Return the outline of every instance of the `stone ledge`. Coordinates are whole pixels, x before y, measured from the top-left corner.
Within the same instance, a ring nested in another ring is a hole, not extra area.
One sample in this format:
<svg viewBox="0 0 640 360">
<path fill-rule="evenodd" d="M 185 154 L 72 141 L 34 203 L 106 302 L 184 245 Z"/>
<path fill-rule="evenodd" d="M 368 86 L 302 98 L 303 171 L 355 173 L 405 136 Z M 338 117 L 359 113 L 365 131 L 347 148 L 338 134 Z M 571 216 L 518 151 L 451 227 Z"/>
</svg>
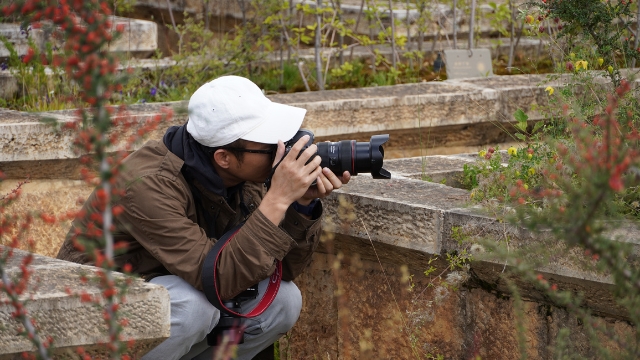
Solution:
<svg viewBox="0 0 640 360">
<path fill-rule="evenodd" d="M 140 53 L 140 55 L 147 55 L 154 51 L 158 48 L 158 26 L 155 22 L 144 20 L 112 16 L 113 26 L 113 30 L 119 25 L 124 25 L 124 31 L 119 38 L 110 43 L 108 49 L 113 52 L 123 52 Z M 0 25 L 0 35 L 6 38 L 14 47 L 18 55 L 25 55 L 29 47 L 28 39 L 25 31 L 21 29 L 19 24 L 4 23 Z M 45 43 L 51 32 L 40 29 L 29 29 L 29 32 L 35 44 L 41 51 L 45 51 Z M 10 55 L 8 49 L 0 42 L 0 58 L 7 57 Z"/>
<path fill-rule="evenodd" d="M 375 180 L 367 175 L 357 175 L 350 183 L 326 200 L 327 223 L 341 241 L 347 242 L 346 247 L 356 246 L 360 253 L 367 253 L 366 247 L 373 245 L 395 250 L 378 253 L 383 262 L 400 264 L 410 258 L 420 263 L 430 256 L 470 249 L 472 242 L 461 243 L 453 234 L 452 228 L 459 228 L 473 240 L 481 239 L 499 242 L 508 238 L 511 249 L 521 249 L 538 240 L 530 233 L 489 216 L 479 208 L 469 206 L 469 191 L 430 182 L 411 179 L 417 174 L 428 176 L 446 171 L 454 177 L 462 172 L 462 164 L 469 161 L 470 155 L 461 155 L 391 160 L 384 163 L 392 173 L 392 180 Z M 585 267 L 570 256 L 554 256 L 549 264 L 537 268 L 548 280 L 558 284 L 562 289 L 570 289 L 584 294 L 585 304 L 597 314 L 622 319 L 629 319 L 625 309 L 616 303 L 612 295 L 612 280 L 609 276 L 595 272 L 591 267 Z M 506 266 L 503 262 L 495 261 L 487 256 L 482 256 L 480 261 L 474 261 L 471 265 L 471 271 L 476 282 L 491 287 L 495 292 L 509 293 L 505 283 L 499 278 Z M 613 238 L 633 244 L 633 252 L 630 256 L 630 261 L 636 261 L 640 250 L 640 237 L 635 226 L 617 229 Z M 524 297 L 538 301 L 545 301 L 544 297 L 530 285 L 522 283 L 525 289 Z M 340 206 L 339 196 L 345 197 L 353 206 L 354 218 L 347 218 Z M 424 159 L 431 167 L 420 169 Z"/>
<path fill-rule="evenodd" d="M 74 293 L 85 291 L 90 294 L 99 294 L 100 290 L 97 286 L 89 284 L 83 286 L 79 280 L 81 274 L 91 275 L 96 269 L 35 254 L 32 268 L 34 277 L 30 284 L 32 296 L 26 306 L 30 315 L 35 319 L 40 329 L 40 334 L 54 336 L 55 354 L 62 358 L 73 357 L 76 348 L 81 346 L 94 355 L 103 352 L 97 344 L 108 342 L 108 337 L 102 316 L 102 310 L 90 304 L 81 302 L 79 298 L 67 294 L 65 290 L 68 286 Z M 123 334 L 126 339 L 136 340 L 131 353 L 138 358 L 168 337 L 170 329 L 170 318 L 169 295 L 165 288 L 136 279 L 129 288 L 125 303 L 121 307 L 121 313 L 130 321 Z M 7 304 L 0 304 L 0 360 L 19 359 L 22 352 L 35 350 L 30 342 L 22 336 L 16 335 L 18 324 L 10 315 L 14 308 Z M 17 276 L 21 259 L 27 254 L 23 251 L 15 250 L 15 254 L 5 268 L 9 276 Z M 0 293 L 0 301 L 6 299 Z M 116 273 L 118 277 L 124 276 Z M 5 251 L 1 246 L 0 251 Z"/>
<path fill-rule="evenodd" d="M 318 141 L 346 139 L 350 138 L 368 142 L 370 135 L 377 133 L 390 133 L 391 137 L 387 147 L 399 150 L 395 157 L 402 157 L 405 148 L 419 149 L 429 143 L 429 147 L 444 146 L 470 146 L 487 144 L 509 138 L 507 133 L 500 130 L 492 136 L 491 128 L 497 128 L 494 123 L 508 123 L 513 120 L 511 111 L 515 106 L 528 110 L 534 105 L 541 107 L 547 103 L 547 96 L 542 86 L 545 76 L 508 76 L 481 80 L 435 82 L 379 87 L 289 94 L 271 95 L 272 100 L 302 107 L 308 110 L 303 126 L 315 132 Z M 71 140 L 70 133 L 55 133 L 53 129 L 37 120 L 39 116 L 54 117 L 61 121 L 70 121 L 71 111 L 61 111 L 36 114 L 5 110 L 0 112 L 0 170 L 7 162 L 78 158 L 70 149 Z M 142 121 L 157 110 L 161 104 L 130 105 L 129 113 Z M 153 138 L 160 138 L 168 125 L 179 125 L 185 122 L 186 116 L 176 115 L 171 123 L 149 136 Z M 530 110 L 528 115 L 532 121 L 542 119 L 541 112 Z M 166 103 L 175 108 L 186 108 L 187 102 Z"/>
<path fill-rule="evenodd" d="M 560 77 L 548 83 L 546 75 L 513 75 L 378 87 L 268 95 L 274 101 L 302 107 L 308 110 L 303 125 L 315 133 L 317 141 L 335 141 L 345 139 L 369 141 L 371 134 L 390 133 L 390 140 L 385 145 L 386 157 L 391 158 L 406 157 L 427 152 L 428 147 L 442 152 L 462 150 L 471 151 L 476 147 L 500 144 L 513 141 L 512 133 L 517 130 L 508 124 L 514 123 L 513 113 L 518 109 L 524 109 L 531 122 L 544 120 L 544 109 L 550 96 L 543 90 L 548 84 L 560 89 L 568 81 L 566 77 Z M 51 160 L 77 159 L 78 155 L 71 151 L 71 132 L 56 133 L 50 126 L 39 121 L 39 117 L 51 117 L 63 122 L 71 120 L 72 110 L 41 113 L 28 113 L 0 109 L 0 170 L 7 172 L 14 167 L 12 163 L 21 162 L 20 169 L 30 168 L 28 162 Z M 187 119 L 185 110 L 188 102 L 179 102 L 140 104 L 128 106 L 130 116 L 142 122 L 157 112 L 162 105 L 176 108 L 174 119 L 149 135 L 149 138 L 160 139 L 168 126 L 183 124 Z M 32 171 L 7 173 L 9 177 L 24 177 L 27 173 L 33 178 L 41 177 L 39 166 L 32 166 Z M 606 79 L 600 78 L 598 83 L 606 83 Z"/>
</svg>

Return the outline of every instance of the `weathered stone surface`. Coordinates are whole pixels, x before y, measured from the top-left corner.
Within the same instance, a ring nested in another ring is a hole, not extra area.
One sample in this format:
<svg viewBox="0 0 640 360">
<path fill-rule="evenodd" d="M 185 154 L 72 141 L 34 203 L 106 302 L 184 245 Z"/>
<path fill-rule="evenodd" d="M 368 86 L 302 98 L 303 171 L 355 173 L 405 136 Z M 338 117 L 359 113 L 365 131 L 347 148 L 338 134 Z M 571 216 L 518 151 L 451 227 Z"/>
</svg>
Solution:
<svg viewBox="0 0 640 360">
<path fill-rule="evenodd" d="M 0 98 L 4 99 L 8 99 L 18 92 L 18 82 L 16 78 L 11 74 L 9 70 L 0 70 Z"/>
<path fill-rule="evenodd" d="M 296 282 L 303 294 L 303 307 L 300 319 L 285 339 L 280 339 L 280 349 L 283 355 L 298 359 L 403 359 L 435 357 L 441 355 L 446 359 L 467 359 L 479 356 L 484 359 L 516 359 L 520 355 L 517 327 L 522 323 L 527 356 L 533 359 L 551 359 L 559 329 L 568 329 L 567 351 L 592 359 L 600 358 L 587 336 L 587 331 L 579 321 L 564 310 L 541 302 L 524 300 L 522 308 L 515 307 L 513 299 L 503 294 L 491 293 L 469 281 L 461 287 L 446 286 L 443 280 L 422 275 L 425 263 L 380 259 L 366 259 L 344 247 L 340 247 L 339 255 L 316 253 L 312 264 Z M 608 319 L 605 324 L 613 334 L 622 338 L 632 336 L 633 328 L 623 320 Z M 616 350 L 617 343 L 601 336 L 602 346 Z M 442 279 L 455 279 L 459 273 L 444 272 Z M 438 268 L 437 274 L 446 267 L 446 262 L 430 263 Z M 401 264 L 409 264 L 408 270 L 402 270 Z M 386 253 L 375 244 L 378 253 Z M 408 274 L 414 275 L 409 282 Z"/>
<path fill-rule="evenodd" d="M 308 110 L 303 126 L 315 132 L 318 141 L 350 139 L 367 142 L 373 134 L 390 133 L 390 140 L 386 145 L 388 157 L 413 155 L 413 151 L 420 153 L 421 149 L 472 146 L 509 140 L 509 133 L 495 126 L 493 122 L 508 123 L 514 120 L 500 112 L 502 107 L 510 106 L 501 102 L 517 103 L 518 92 L 511 93 L 510 97 L 503 97 L 500 90 L 491 89 L 492 83 L 484 86 L 473 83 L 457 82 L 432 82 L 426 83 L 383 87 L 303 93 L 269 96 L 275 101 L 304 107 Z M 39 122 L 38 116 L 54 117 L 62 122 L 70 121 L 72 114 L 69 110 L 39 114 L 29 114 L 12 111 L 0 111 L 0 170 L 5 167 L 7 162 L 78 158 L 69 148 L 72 140 L 69 132 L 56 132 L 50 127 Z M 180 108 L 186 108 L 186 102 L 161 104 L 137 105 L 129 108 L 130 115 L 142 122 L 164 105 Z M 149 138 L 160 138 L 168 126 L 183 124 L 187 116 L 178 113 L 172 120 L 151 134 Z M 537 94 L 545 94 L 540 86 L 530 83 L 529 92 Z M 504 89 L 509 79 L 496 82 Z M 517 77 L 509 77 L 517 84 L 523 81 Z"/>
<path fill-rule="evenodd" d="M 122 51 L 148 54 L 158 48 L 158 38 L 157 24 L 151 21 L 119 17 L 111 17 L 113 21 L 114 25 L 113 29 L 120 24 L 124 25 L 124 31 L 120 37 L 109 44 L 109 50 L 117 52 Z M 18 55 L 25 55 L 29 49 L 28 34 L 40 51 L 45 50 L 44 45 L 50 36 L 50 31 L 45 32 L 43 29 L 33 29 L 29 28 L 28 32 L 21 28 L 19 24 L 3 23 L 0 26 L 0 35 L 4 37 L 11 43 Z M 8 57 L 10 54 L 8 49 L 0 42 L 0 57 Z"/>
<path fill-rule="evenodd" d="M 11 44 L 18 55 L 26 55 L 29 47 L 28 36 L 30 37 L 38 49 L 43 50 L 46 36 L 43 30 L 39 29 L 22 29 L 19 24 L 4 23 L 0 23 L 0 36 L 4 37 Z M 10 53 L 3 43 L 0 42 L 0 58 L 4 58 L 9 57 Z"/>
<path fill-rule="evenodd" d="M 120 37 L 109 44 L 109 50 L 116 52 L 134 52 L 150 54 L 158 48 L 158 26 L 155 22 L 137 19 L 118 17 L 113 17 L 114 26 L 123 25 L 124 30 Z"/>
<path fill-rule="evenodd" d="M 269 95 L 273 101 L 299 106 L 308 109 L 303 126 L 315 132 L 317 141 L 333 141 L 349 139 L 368 142 L 373 134 L 390 133 L 390 140 L 385 144 L 386 158 L 418 156 L 416 155 L 474 151 L 479 147 L 513 142 L 513 134 L 517 129 L 510 125 L 515 122 L 513 114 L 517 109 L 523 109 L 528 115 L 531 122 L 543 120 L 543 109 L 548 101 L 548 95 L 544 90 L 546 77 L 539 75 L 523 75 L 519 76 L 496 76 L 491 78 L 458 80 L 380 87 L 289 94 Z M 57 132 L 39 121 L 39 117 L 52 117 L 62 122 L 69 121 L 73 115 L 71 111 L 61 111 L 38 114 L 0 110 L 0 170 L 13 167 L 7 162 L 73 159 L 79 157 L 70 150 L 71 138 L 70 132 Z M 141 123 L 158 112 L 161 106 L 170 106 L 176 110 L 174 117 L 155 131 L 148 134 L 148 138 L 160 139 L 168 126 L 183 124 L 187 119 L 185 108 L 188 102 L 172 102 L 129 106 L 129 116 Z M 560 78 L 547 83 L 560 88 L 567 80 Z M 36 165 L 35 170 L 28 172 L 37 177 L 39 172 Z M 19 167 L 24 171 L 29 164 L 23 163 Z M 114 131 L 122 134 L 121 128 Z"/>
<path fill-rule="evenodd" d="M 384 160 L 383 168 L 387 169 L 394 175 L 393 178 L 397 178 L 398 176 L 444 184 L 451 187 L 462 188 L 461 179 L 463 166 L 474 162 L 477 158 L 477 154 L 460 154 L 446 156 L 438 155 Z"/>
<path fill-rule="evenodd" d="M 67 295 L 67 288 L 75 295 L 83 291 L 94 296 L 102 291 L 96 286 L 91 284 L 82 284 L 79 279 L 81 275 L 91 276 L 95 268 L 36 255 L 32 264 L 34 276 L 25 295 L 31 297 L 26 305 L 28 313 L 34 318 L 42 336 L 53 336 L 57 353 L 63 358 L 77 347 L 82 346 L 90 353 L 99 354 L 103 352 L 97 344 L 109 341 L 101 309 L 89 303 L 82 302 L 78 296 Z M 163 287 L 135 279 L 128 289 L 126 300 L 120 307 L 121 314 L 129 320 L 129 326 L 125 327 L 123 334 L 124 338 L 133 340 L 137 343 L 131 351 L 138 358 L 169 336 L 170 322 L 169 294 Z M 34 350 L 31 343 L 25 338 L 17 334 L 19 325 L 11 316 L 13 309 L 10 305 L 2 303 L 0 307 L 0 321 L 3 325 L 0 329 L 0 359 L 18 359 L 22 352 Z M 25 252 L 17 250 L 5 268 L 10 277 L 18 275 L 20 262 Z M 119 279 L 123 279 L 123 274 L 113 273 Z M 6 299 L 0 293 L 0 301 Z"/>
</svg>

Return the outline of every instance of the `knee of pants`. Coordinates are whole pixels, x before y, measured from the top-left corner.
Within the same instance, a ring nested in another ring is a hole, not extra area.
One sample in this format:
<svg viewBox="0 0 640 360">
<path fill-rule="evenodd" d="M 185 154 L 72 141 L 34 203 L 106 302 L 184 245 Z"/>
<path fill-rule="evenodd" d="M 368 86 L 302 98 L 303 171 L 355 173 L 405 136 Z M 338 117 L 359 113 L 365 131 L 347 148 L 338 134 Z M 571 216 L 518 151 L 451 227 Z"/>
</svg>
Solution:
<svg viewBox="0 0 640 360">
<path fill-rule="evenodd" d="M 294 326 L 298 319 L 302 308 L 302 296 L 300 291 L 294 283 L 289 281 L 283 281 L 280 286 L 280 289 L 275 300 L 278 302 L 278 306 L 280 310 L 278 316 L 278 324 L 279 332 L 284 333 L 290 330 Z"/>
<path fill-rule="evenodd" d="M 195 292 L 181 298 L 179 301 L 172 303 L 172 337 L 174 334 L 174 325 L 176 325 L 175 333 L 184 338 L 192 338 L 200 340 L 204 338 L 215 326 L 218 323 L 220 316 L 219 310 L 212 306 L 203 295 Z"/>
</svg>

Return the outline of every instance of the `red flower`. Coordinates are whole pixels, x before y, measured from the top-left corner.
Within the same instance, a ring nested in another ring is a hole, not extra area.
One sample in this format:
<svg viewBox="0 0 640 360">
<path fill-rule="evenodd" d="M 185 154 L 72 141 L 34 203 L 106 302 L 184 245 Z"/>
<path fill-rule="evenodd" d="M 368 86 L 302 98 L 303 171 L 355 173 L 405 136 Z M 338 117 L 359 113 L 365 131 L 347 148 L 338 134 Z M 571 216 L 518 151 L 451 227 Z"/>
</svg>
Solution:
<svg viewBox="0 0 640 360">
<path fill-rule="evenodd" d="M 624 187 L 620 174 L 615 173 L 617 174 L 613 174 L 609 180 L 609 185 L 613 191 L 617 192 L 621 191 Z"/>
</svg>

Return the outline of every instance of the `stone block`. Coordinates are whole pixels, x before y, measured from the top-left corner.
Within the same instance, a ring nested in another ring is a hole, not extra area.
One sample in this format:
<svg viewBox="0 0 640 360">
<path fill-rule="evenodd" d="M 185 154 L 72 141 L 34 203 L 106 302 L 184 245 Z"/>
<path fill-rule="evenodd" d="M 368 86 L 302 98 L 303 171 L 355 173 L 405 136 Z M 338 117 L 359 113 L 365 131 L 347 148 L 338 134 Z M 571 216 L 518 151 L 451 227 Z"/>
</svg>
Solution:
<svg viewBox="0 0 640 360">
<path fill-rule="evenodd" d="M 385 160 L 382 167 L 392 172 L 392 178 L 403 177 L 443 184 L 455 188 L 462 188 L 461 179 L 464 165 L 475 162 L 477 158 L 477 154 L 460 154 L 456 155 L 437 155 Z"/>
<path fill-rule="evenodd" d="M 14 96 L 18 91 L 18 82 L 16 78 L 11 74 L 9 70 L 0 70 L 0 98 L 4 99 L 8 99 Z"/>
<path fill-rule="evenodd" d="M 339 195 L 326 200 L 327 215 L 325 220 L 334 233 L 390 245 L 407 249 L 412 249 L 431 254 L 441 253 L 440 235 L 443 211 L 457 205 L 462 206 L 463 201 L 469 197 L 467 191 L 448 187 L 444 185 L 409 179 L 375 180 L 365 175 L 358 175 L 355 179 L 339 191 Z"/>
<path fill-rule="evenodd" d="M 3 37 L 12 45 L 18 56 L 26 55 L 29 48 L 30 47 L 28 35 L 35 46 L 40 50 L 44 50 L 44 46 L 46 39 L 46 35 L 42 29 L 21 29 L 20 24 L 4 23 L 0 23 L 0 37 Z M 9 49 L 0 41 L 0 58 L 7 58 L 10 54 Z"/>
<path fill-rule="evenodd" d="M 133 19 L 120 17 L 113 17 L 114 26 L 124 25 L 124 31 L 119 38 L 109 44 L 109 51 L 120 52 L 128 52 L 150 54 L 158 48 L 158 26 L 155 22 L 137 19 Z"/>
<path fill-rule="evenodd" d="M 57 358 L 66 358 L 72 355 L 77 347 L 82 347 L 96 357 L 105 351 L 97 344 L 110 342 L 103 316 L 103 310 L 92 304 L 82 302 L 78 296 L 67 295 L 67 288 L 76 295 L 82 291 L 92 295 L 99 295 L 101 290 L 91 283 L 84 284 L 79 281 L 81 275 L 87 275 L 90 279 L 96 268 L 72 263 L 42 256 L 36 254 L 31 268 L 34 274 L 28 292 L 24 295 L 29 297 L 26 307 L 28 313 L 35 321 L 41 335 L 53 337 Z M 120 314 L 130 321 L 123 333 L 124 339 L 136 341 L 130 353 L 138 358 L 168 337 L 170 329 L 170 318 L 169 295 L 165 288 L 136 279 L 129 286 L 125 302 L 121 304 Z M 0 339 L 0 359 L 19 359 L 22 352 L 30 352 L 35 349 L 26 338 L 17 334 L 20 325 L 11 317 L 12 307 L 2 301 L 6 299 L 5 294 L 0 294 Z M 9 277 L 18 276 L 21 259 L 27 254 L 16 249 L 14 255 L 4 269 Z M 114 273 L 114 277 L 122 279 L 122 274 Z M 0 251 L 6 251 L 1 246 Z"/>
</svg>

